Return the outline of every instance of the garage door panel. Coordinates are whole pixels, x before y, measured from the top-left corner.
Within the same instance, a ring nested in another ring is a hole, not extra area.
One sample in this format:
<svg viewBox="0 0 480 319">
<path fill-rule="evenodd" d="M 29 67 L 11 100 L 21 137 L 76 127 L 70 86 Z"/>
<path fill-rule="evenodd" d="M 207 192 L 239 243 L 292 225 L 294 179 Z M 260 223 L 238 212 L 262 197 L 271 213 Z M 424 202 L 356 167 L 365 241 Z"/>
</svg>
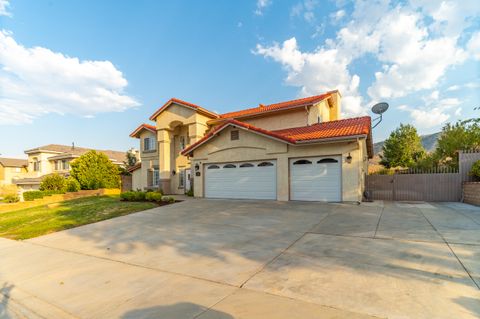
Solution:
<svg viewBox="0 0 480 319">
<path fill-rule="evenodd" d="M 276 199 L 276 165 L 275 161 L 267 161 L 274 166 L 257 165 L 264 162 L 258 162 L 232 163 L 224 163 L 208 164 L 206 168 L 205 177 L 205 197 L 210 198 L 256 199 Z M 207 169 L 212 165 L 218 166 L 220 169 Z M 225 165 L 234 165 L 236 168 L 225 168 Z M 242 163 L 245 166 L 241 167 Z"/>
<path fill-rule="evenodd" d="M 319 201 L 341 201 L 341 166 L 339 157 L 319 157 L 315 158 L 296 159 L 290 161 L 290 194 L 292 200 Z"/>
</svg>

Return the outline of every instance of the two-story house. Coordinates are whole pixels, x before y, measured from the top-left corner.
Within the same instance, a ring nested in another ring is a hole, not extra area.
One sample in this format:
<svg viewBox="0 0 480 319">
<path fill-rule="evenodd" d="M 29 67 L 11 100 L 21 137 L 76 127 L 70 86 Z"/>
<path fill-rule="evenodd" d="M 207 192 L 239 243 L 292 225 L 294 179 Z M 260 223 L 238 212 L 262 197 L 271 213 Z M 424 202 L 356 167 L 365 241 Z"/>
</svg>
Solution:
<svg viewBox="0 0 480 319">
<path fill-rule="evenodd" d="M 341 94 L 337 91 L 332 91 L 320 95 L 241 110 L 224 114 L 218 114 L 194 104 L 173 98 L 157 110 L 150 118 L 156 125 L 142 124 L 129 136 L 140 139 L 142 164 L 132 169 L 134 189 L 148 189 L 157 188 L 168 194 L 182 194 L 193 188 L 195 197 L 216 198 L 326 201 L 361 201 L 364 188 L 365 175 L 368 169 L 368 158 L 372 157 L 373 149 L 371 133 L 371 120 L 369 116 L 341 119 Z"/>
<path fill-rule="evenodd" d="M 18 179 L 14 179 L 13 183 L 24 190 L 38 189 L 42 180 L 43 176 L 55 173 L 63 175 L 68 175 L 70 170 L 70 162 L 92 149 L 80 147 L 54 144 L 49 144 L 24 151 L 28 155 L 26 172 Z M 124 165 L 124 161 L 126 156 L 126 152 L 106 150 L 96 150 L 105 154 L 106 154 L 113 163 L 120 166 Z"/>
</svg>

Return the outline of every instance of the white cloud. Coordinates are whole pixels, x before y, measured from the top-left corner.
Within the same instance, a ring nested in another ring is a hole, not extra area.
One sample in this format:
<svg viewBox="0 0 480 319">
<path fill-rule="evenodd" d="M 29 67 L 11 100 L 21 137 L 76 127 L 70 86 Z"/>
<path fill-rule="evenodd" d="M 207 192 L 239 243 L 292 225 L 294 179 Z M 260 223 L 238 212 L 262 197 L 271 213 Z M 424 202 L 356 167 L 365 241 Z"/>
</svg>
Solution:
<svg viewBox="0 0 480 319">
<path fill-rule="evenodd" d="M 83 61 L 40 47 L 27 48 L 17 43 L 11 34 L 5 31 L 0 31 L 0 85 L 2 89 L 0 93 L 0 125 L 30 123 L 36 118 L 49 113 L 66 114 L 72 114 L 82 116 L 92 116 L 99 113 L 123 111 L 129 108 L 140 105 L 134 99 L 123 92 L 128 82 L 110 61 Z"/>
<path fill-rule="evenodd" d="M 263 15 L 263 11 L 266 10 L 264 9 L 271 5 L 272 1 L 270 0 L 257 0 L 256 7 L 256 9 L 254 13 L 257 15 Z"/>
<path fill-rule="evenodd" d="M 467 44 L 467 48 L 470 55 L 471 54 L 476 60 L 480 60 L 480 31 L 474 33 L 470 39 Z"/>
<path fill-rule="evenodd" d="M 311 53 L 302 53 L 298 47 L 295 37 L 285 41 L 281 46 L 277 44 L 267 47 L 258 44 L 254 53 L 268 57 L 282 64 L 287 71 L 286 83 L 290 85 L 299 87 L 303 96 L 316 94 L 335 89 L 339 89 L 342 94 L 343 111 L 348 115 L 355 115 L 365 113 L 365 109 L 361 107 L 362 99 L 358 91 L 360 79 L 357 75 L 351 75 L 347 68 L 349 60 L 342 56 L 337 49 L 333 48 L 329 49 L 323 48 Z"/>
<path fill-rule="evenodd" d="M 11 14 L 8 10 L 8 8 L 10 5 L 9 0 L 0 0 L 0 16 L 11 16 Z"/>
<path fill-rule="evenodd" d="M 315 12 L 315 8 L 319 5 L 317 0 L 305 0 L 298 3 L 292 7 L 290 11 L 290 15 L 293 17 L 301 17 L 307 22 L 311 24 L 314 24 L 316 20 Z"/>
<path fill-rule="evenodd" d="M 334 24 L 338 22 L 346 15 L 346 11 L 342 9 L 330 14 L 330 18 Z"/>
<path fill-rule="evenodd" d="M 349 21 L 339 29 L 334 39 L 328 39 L 315 50 L 307 53 L 299 49 L 295 38 L 285 41 L 282 45 L 274 44 L 270 46 L 258 45 L 255 53 L 268 57 L 282 64 L 287 71 L 286 84 L 301 87 L 301 94 L 317 94 L 321 90 L 338 88 L 344 97 L 347 114 L 357 114 L 366 111 L 366 105 L 380 100 L 404 97 L 419 91 L 435 89 L 444 78 L 448 70 L 464 62 L 468 57 L 466 49 L 459 44 L 461 33 L 465 28 L 471 26 L 480 6 L 477 1 L 467 0 L 463 2 L 424 0 L 414 0 L 393 4 L 388 0 L 356 0 Z M 374 73 L 375 79 L 367 90 L 370 101 L 364 104 L 361 96 L 358 91 L 359 76 L 351 72 L 352 63 L 357 59 L 367 56 L 374 58 L 381 67 Z M 303 16 L 305 9 L 304 1 L 291 8 L 291 16 Z M 330 18 L 345 21 L 345 10 L 337 10 Z M 446 117 L 441 110 L 437 110 L 437 121 Z M 476 38 L 472 38 L 472 48 L 476 48 Z"/>
</svg>

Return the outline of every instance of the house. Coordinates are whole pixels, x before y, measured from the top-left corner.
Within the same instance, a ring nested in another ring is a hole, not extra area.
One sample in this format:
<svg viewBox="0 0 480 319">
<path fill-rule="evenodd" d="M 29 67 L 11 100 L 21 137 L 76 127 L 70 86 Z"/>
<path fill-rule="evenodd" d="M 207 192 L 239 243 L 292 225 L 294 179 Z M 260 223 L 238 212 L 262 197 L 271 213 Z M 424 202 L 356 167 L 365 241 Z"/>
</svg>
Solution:
<svg viewBox="0 0 480 319">
<path fill-rule="evenodd" d="M 13 180 L 20 178 L 27 172 L 27 167 L 28 163 L 26 159 L 6 158 L 0 158 L 0 186 L 10 185 L 13 184 Z"/>
<path fill-rule="evenodd" d="M 68 176 L 70 169 L 70 162 L 92 149 L 80 147 L 54 144 L 49 144 L 24 151 L 28 156 L 26 172 L 18 179 L 13 180 L 14 185 L 15 184 L 23 190 L 34 190 L 39 188 L 42 178 L 46 175 L 57 173 L 63 175 Z M 125 152 L 106 150 L 95 150 L 106 154 L 113 163 L 119 166 L 123 166 L 126 154 Z"/>
<path fill-rule="evenodd" d="M 341 95 L 337 90 L 319 95 L 241 110 L 224 114 L 217 114 L 202 107 L 179 99 L 172 98 L 155 112 L 150 118 L 156 125 L 141 124 L 129 136 L 140 139 L 141 163 L 132 169 L 134 189 L 160 189 L 169 194 L 182 194 L 193 188 L 195 197 L 217 198 L 325 201 L 361 201 L 364 188 L 365 175 L 368 169 L 368 160 L 373 154 L 370 116 L 341 119 Z"/>
</svg>

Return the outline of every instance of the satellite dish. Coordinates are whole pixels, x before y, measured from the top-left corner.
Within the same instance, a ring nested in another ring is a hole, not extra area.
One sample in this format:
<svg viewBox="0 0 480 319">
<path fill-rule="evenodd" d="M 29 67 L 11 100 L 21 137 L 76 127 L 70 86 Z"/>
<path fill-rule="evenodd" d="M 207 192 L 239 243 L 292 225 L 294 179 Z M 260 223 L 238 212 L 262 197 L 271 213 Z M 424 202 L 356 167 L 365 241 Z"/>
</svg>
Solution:
<svg viewBox="0 0 480 319">
<path fill-rule="evenodd" d="M 380 115 L 387 111 L 389 107 L 388 103 L 384 102 L 382 102 L 375 104 L 371 109 L 373 113 Z"/>
<path fill-rule="evenodd" d="M 372 128 L 372 129 L 379 125 L 382 120 L 382 114 L 387 111 L 389 107 L 388 103 L 384 102 L 380 102 L 380 103 L 375 104 L 371 109 L 372 112 L 380 116 L 373 120 L 374 121 L 378 120 L 378 121 Z"/>
</svg>

